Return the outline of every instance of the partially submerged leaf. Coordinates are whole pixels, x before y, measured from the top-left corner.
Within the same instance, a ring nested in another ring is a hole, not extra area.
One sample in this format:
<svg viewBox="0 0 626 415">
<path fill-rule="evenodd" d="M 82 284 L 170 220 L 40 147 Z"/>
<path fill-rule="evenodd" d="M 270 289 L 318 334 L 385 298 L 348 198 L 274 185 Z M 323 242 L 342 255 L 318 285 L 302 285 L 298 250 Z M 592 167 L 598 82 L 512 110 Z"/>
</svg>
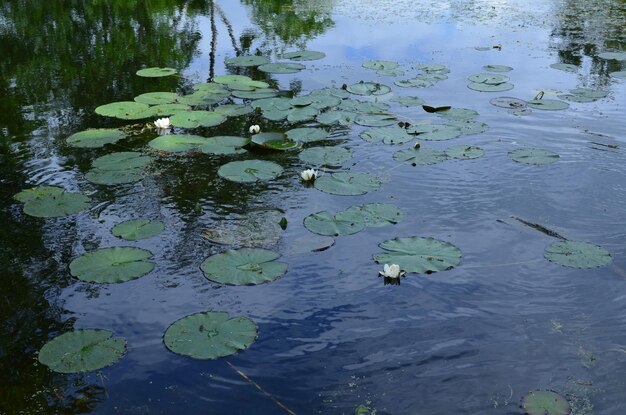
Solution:
<svg viewBox="0 0 626 415">
<path fill-rule="evenodd" d="M 150 157 L 137 152 L 119 152 L 106 155 L 95 159 L 92 165 L 92 169 L 85 174 L 85 178 L 93 183 L 105 185 L 112 185 L 130 183 L 140 180 L 143 177 L 144 169 L 151 161 Z"/>
<path fill-rule="evenodd" d="M 604 266 L 610 264 L 613 260 L 611 254 L 604 249 L 596 245 L 584 242 L 566 240 L 553 243 L 546 247 L 545 258 L 552 262 L 568 267 L 579 268 L 594 268 Z"/>
<path fill-rule="evenodd" d="M 154 263 L 148 260 L 153 255 L 148 251 L 143 249 L 132 247 L 114 247 L 99 249 L 85 253 L 72 261 L 69 266 L 71 275 L 83 281 L 89 282 L 106 283 L 116 283 L 123 282 L 138 278 L 152 271 L 154 267 Z"/>
<path fill-rule="evenodd" d="M 445 154 L 447 157 L 459 159 L 473 159 L 481 157 L 484 155 L 484 151 L 481 147 L 462 145 L 458 145 L 450 147 L 445 150 Z"/>
<path fill-rule="evenodd" d="M 578 71 L 578 67 L 576 65 L 563 63 L 554 63 L 556 64 L 551 64 L 550 67 L 556 69 L 561 70 L 566 72 L 570 72 L 574 73 Z"/>
<path fill-rule="evenodd" d="M 242 218 L 235 221 L 220 220 L 211 227 L 204 230 L 202 236 L 211 242 L 223 245 L 242 247 L 269 247 L 277 244 L 284 230 L 280 225 L 284 212 L 272 209 L 262 209 L 264 210 L 252 211 Z"/>
<path fill-rule="evenodd" d="M 549 99 L 535 99 L 527 102 L 528 106 L 534 109 L 543 110 L 564 110 L 570 107 L 567 102 L 557 100 Z"/>
<path fill-rule="evenodd" d="M 362 64 L 363 67 L 368 69 L 377 70 L 392 70 L 398 67 L 399 66 L 397 62 L 381 60 L 371 60 Z"/>
<path fill-rule="evenodd" d="M 375 143 L 376 142 L 382 142 L 389 145 L 396 145 L 403 144 L 412 140 L 413 140 L 413 137 L 407 133 L 405 129 L 395 126 L 390 127 L 379 127 L 366 130 L 360 134 L 360 138 L 366 141 Z"/>
<path fill-rule="evenodd" d="M 509 157 L 510 157 L 515 161 L 521 163 L 536 165 L 550 164 L 555 162 L 559 160 L 559 155 L 550 151 L 544 149 L 532 148 L 519 148 L 521 149 L 514 150 L 508 153 Z"/>
<path fill-rule="evenodd" d="M 200 266 L 206 278 L 212 281 L 224 284 L 239 285 L 254 285 L 273 281 L 286 273 L 287 269 L 287 263 L 276 261 L 281 255 L 270 250 L 251 248 L 242 248 L 237 250 L 229 250 L 223 253 L 214 255 L 205 260 Z"/>
</svg>

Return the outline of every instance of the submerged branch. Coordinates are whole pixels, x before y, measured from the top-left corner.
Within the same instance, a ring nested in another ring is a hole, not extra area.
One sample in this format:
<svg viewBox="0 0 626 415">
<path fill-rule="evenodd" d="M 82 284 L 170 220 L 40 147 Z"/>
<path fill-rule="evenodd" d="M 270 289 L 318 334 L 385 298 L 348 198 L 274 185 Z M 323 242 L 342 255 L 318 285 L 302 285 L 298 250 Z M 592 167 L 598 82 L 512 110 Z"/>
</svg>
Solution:
<svg viewBox="0 0 626 415">
<path fill-rule="evenodd" d="M 510 216 L 514 219 L 525 225 L 526 225 L 547 235 L 553 237 L 563 240 L 567 240 L 568 239 L 564 237 L 558 233 L 539 224 L 530 222 L 523 219 L 515 216 Z"/>
</svg>

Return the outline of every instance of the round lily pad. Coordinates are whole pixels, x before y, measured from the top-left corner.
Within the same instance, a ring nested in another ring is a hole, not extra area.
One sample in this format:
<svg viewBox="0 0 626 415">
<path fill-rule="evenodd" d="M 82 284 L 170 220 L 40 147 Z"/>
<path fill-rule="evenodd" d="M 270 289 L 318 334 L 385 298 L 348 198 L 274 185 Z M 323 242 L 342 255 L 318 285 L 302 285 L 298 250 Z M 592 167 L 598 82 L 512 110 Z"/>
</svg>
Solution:
<svg viewBox="0 0 626 415">
<path fill-rule="evenodd" d="M 297 51 L 284 53 L 281 57 L 283 59 L 288 59 L 294 61 L 310 61 L 322 59 L 326 56 L 323 52 L 303 50 L 301 51 Z"/>
<path fill-rule="evenodd" d="M 481 83 L 491 85 L 498 85 L 506 82 L 510 79 L 507 76 L 499 74 L 485 73 L 475 74 L 468 77 L 468 80 L 473 83 Z"/>
<path fill-rule="evenodd" d="M 328 133 L 324 130 L 320 128 L 306 127 L 302 127 L 304 128 L 299 128 L 288 130 L 285 134 L 289 140 L 304 143 L 312 142 L 324 140 L 328 138 Z"/>
<path fill-rule="evenodd" d="M 250 141 L 248 138 L 236 136 L 214 136 L 205 138 L 204 143 L 198 146 L 197 149 L 201 152 L 206 154 L 221 155 L 229 155 L 246 153 L 246 149 L 241 148 L 247 145 Z"/>
<path fill-rule="evenodd" d="M 394 84 L 400 87 L 407 88 L 413 87 L 418 88 L 427 88 L 432 86 L 435 84 L 429 80 L 418 78 L 412 78 L 414 79 L 400 80 L 394 81 Z"/>
<path fill-rule="evenodd" d="M 468 88 L 474 90 L 481 92 L 500 92 L 507 91 L 513 89 L 514 85 L 510 83 L 506 82 L 501 83 L 497 84 L 492 84 L 475 82 L 471 82 L 468 84 Z"/>
<path fill-rule="evenodd" d="M 613 60 L 626 61 L 626 52 L 605 52 L 598 54 L 598 57 L 602 59 L 609 60 Z"/>
<path fill-rule="evenodd" d="M 293 106 L 307 106 L 309 105 L 320 110 L 326 109 L 340 105 L 343 101 L 339 98 L 331 95 L 315 94 L 310 94 L 293 98 L 289 103 Z"/>
<path fill-rule="evenodd" d="M 69 266 L 71 275 L 83 281 L 102 283 L 116 283 L 123 282 L 135 279 L 149 273 L 154 267 L 154 263 L 147 260 L 152 256 L 151 252 L 143 249 L 132 247 L 110 247 L 88 252 L 73 260 Z"/>
<path fill-rule="evenodd" d="M 203 91 L 197 91 L 191 94 L 178 97 L 178 102 L 191 106 L 206 106 L 216 104 L 218 103 L 231 94 L 229 93 L 219 94 L 207 93 Z"/>
<path fill-rule="evenodd" d="M 481 157 L 484 155 L 484 151 L 481 147 L 462 145 L 458 145 L 447 148 L 444 152 L 446 156 L 451 158 L 462 159 L 473 159 Z"/>
<path fill-rule="evenodd" d="M 343 126 L 347 126 L 352 125 L 355 121 L 358 115 L 357 113 L 349 111 L 327 111 L 317 116 L 316 118 L 318 122 L 325 125 L 329 125 L 338 124 Z"/>
<path fill-rule="evenodd" d="M 216 222 L 210 227 L 203 230 L 202 236 L 208 240 L 217 244 L 244 247 L 266 247 L 274 245 L 278 242 L 283 232 L 281 225 L 281 221 L 284 217 L 284 212 L 279 210 L 271 209 L 263 209 L 250 212 L 242 218 L 238 219 L 234 221 L 220 220 Z"/>
<path fill-rule="evenodd" d="M 383 76 L 405 76 L 405 72 L 401 70 L 397 69 L 382 69 L 376 71 L 377 74 Z"/>
<path fill-rule="evenodd" d="M 431 165 L 439 163 L 446 160 L 447 158 L 446 154 L 437 150 L 426 147 L 421 147 L 415 148 L 401 150 L 393 154 L 393 159 L 402 162 L 406 162 L 414 166 L 421 165 Z"/>
<path fill-rule="evenodd" d="M 384 113 L 389 109 L 389 105 L 379 102 L 368 102 L 360 101 L 352 99 L 343 99 L 337 109 L 348 111 L 362 113 Z"/>
<path fill-rule="evenodd" d="M 574 73 L 578 71 L 578 67 L 576 65 L 563 63 L 554 63 L 556 64 L 551 64 L 550 67 L 556 69 L 561 70 L 566 72 L 570 72 Z"/>
<path fill-rule="evenodd" d="M 189 111 L 175 114 L 170 119 L 171 124 L 174 126 L 184 128 L 210 127 L 218 125 L 224 122 L 226 119 L 225 115 L 210 111 Z"/>
<path fill-rule="evenodd" d="M 528 106 L 534 109 L 543 110 L 564 110 L 569 108 L 569 104 L 563 101 L 550 99 L 534 99 L 536 100 L 531 100 L 527 102 Z"/>
<path fill-rule="evenodd" d="M 167 348 L 175 353 L 197 359 L 215 359 L 231 355 L 247 348 L 255 341 L 257 334 L 257 327 L 253 321 L 243 316 L 231 318 L 227 312 L 207 312 L 193 314 L 178 320 L 168 327 L 164 335 L 164 342 Z"/>
<path fill-rule="evenodd" d="M 229 117 L 237 116 L 246 115 L 253 112 L 253 108 L 247 105 L 239 104 L 224 104 L 226 105 L 221 105 L 215 108 L 213 112 Z"/>
<path fill-rule="evenodd" d="M 340 166 L 345 162 L 352 158 L 352 153 L 347 149 L 340 147 L 326 146 L 324 147 L 314 147 L 303 150 L 299 155 L 300 160 L 307 164 L 323 166 Z"/>
<path fill-rule="evenodd" d="M 362 64 L 363 67 L 368 69 L 377 70 L 391 70 L 396 68 L 400 65 L 397 63 L 392 61 L 378 60 L 371 60 Z"/>
<path fill-rule="evenodd" d="M 383 242 L 379 246 L 386 251 L 373 256 L 377 263 L 399 264 L 401 270 L 406 272 L 429 273 L 440 271 L 449 270 L 458 265 L 461 260 L 461 251 L 455 246 L 447 242 L 429 238 L 413 236 L 415 237 L 397 238 Z"/>
<path fill-rule="evenodd" d="M 386 94 L 391 92 L 391 88 L 385 85 L 379 83 L 369 82 L 365 82 L 361 81 L 361 82 L 353 84 L 347 87 L 347 91 L 353 94 L 367 96 L 377 96 Z"/>
<path fill-rule="evenodd" d="M 327 236 L 338 236 L 354 234 L 364 229 L 365 229 L 365 224 L 359 215 L 355 216 L 352 214 L 344 212 L 340 212 L 335 215 L 326 211 L 322 211 L 307 216 L 304 220 L 304 226 L 310 231 L 317 234 Z"/>
<path fill-rule="evenodd" d="M 277 62 L 275 63 L 269 63 L 259 66 L 258 69 L 263 72 L 275 74 L 289 74 L 296 73 L 306 68 L 302 64 L 287 62 Z"/>
<path fill-rule="evenodd" d="M 149 146 L 156 150 L 167 152 L 185 152 L 199 150 L 200 147 L 208 142 L 206 137 L 186 134 L 169 134 L 157 137 L 148 143 Z"/>
<path fill-rule="evenodd" d="M 447 140 L 459 137 L 462 133 L 461 129 L 456 126 L 448 124 L 414 124 L 406 130 L 410 134 L 416 135 L 420 139 L 438 141 Z"/>
<path fill-rule="evenodd" d="M 142 94 L 134 98 L 135 101 L 141 103 L 148 105 L 152 105 L 167 104 L 173 103 L 177 100 L 178 96 L 176 93 L 168 92 L 153 92 Z"/>
<path fill-rule="evenodd" d="M 270 88 L 257 88 L 259 89 L 248 90 L 250 91 L 244 90 L 236 90 L 232 92 L 232 96 L 242 99 L 248 99 L 253 100 L 270 98 L 274 97 L 278 94 L 277 90 Z"/>
<path fill-rule="evenodd" d="M 173 103 L 171 104 L 162 104 L 156 105 L 150 108 L 150 109 L 154 114 L 155 117 L 171 116 L 177 113 L 191 110 L 190 106 L 185 104 L 177 103 Z"/>
<path fill-rule="evenodd" d="M 398 97 L 391 100 L 397 102 L 401 105 L 407 107 L 420 106 L 425 103 L 424 99 L 414 96 L 405 96 L 401 97 Z"/>
<path fill-rule="evenodd" d="M 366 113 L 357 115 L 354 121 L 358 125 L 370 127 L 381 127 L 393 125 L 397 122 L 395 115 L 386 113 Z"/>
<path fill-rule="evenodd" d="M 451 120 L 458 120 L 462 121 L 471 120 L 475 118 L 479 115 L 477 111 L 471 109 L 461 108 L 452 108 L 436 112 L 437 115 L 443 118 Z"/>
<path fill-rule="evenodd" d="M 228 163 L 220 167 L 218 171 L 218 175 L 223 178 L 232 181 L 242 183 L 250 183 L 258 181 L 265 181 L 273 179 L 277 177 L 283 172 L 283 168 L 279 165 L 273 162 L 261 160 L 245 160 L 243 161 L 236 161 Z"/>
<path fill-rule="evenodd" d="M 445 65 L 441 64 L 421 64 L 416 66 L 416 69 L 418 69 L 428 73 L 437 72 L 446 72 L 450 71 L 448 69 Z"/>
<path fill-rule="evenodd" d="M 532 148 L 519 148 L 521 149 L 514 150 L 508 153 L 509 157 L 510 157 L 515 161 L 521 163 L 536 165 L 550 164 L 555 162 L 559 160 L 559 155 L 550 151 L 544 149 Z"/>
<path fill-rule="evenodd" d="M 452 119 L 449 124 L 459 129 L 460 129 L 462 135 L 473 135 L 482 133 L 488 130 L 489 126 L 485 123 L 477 121 L 471 120 L 456 120 Z"/>
<path fill-rule="evenodd" d="M 560 98 L 569 101 L 581 103 L 592 102 L 605 97 L 608 96 L 608 91 L 603 90 L 599 90 L 587 88 L 577 88 L 569 91 L 569 94 L 561 94 L 557 96 Z"/>
<path fill-rule="evenodd" d="M 527 394 L 522 400 L 522 408 L 525 412 L 526 415 L 571 415 L 571 406 L 565 398 L 557 393 L 552 391 L 534 391 Z"/>
<path fill-rule="evenodd" d="M 201 268 L 206 278 L 212 281 L 224 284 L 239 285 L 254 285 L 273 281 L 286 273 L 287 269 L 287 263 L 276 261 L 280 256 L 278 253 L 264 249 L 250 248 L 242 248 L 237 250 L 229 250 L 223 253 L 214 255 L 208 258 L 201 264 Z"/>
<path fill-rule="evenodd" d="M 192 85 L 194 90 L 212 94 L 224 94 L 228 95 L 228 92 L 225 86 L 221 83 L 219 83 L 214 80 L 214 82 L 209 82 Z M 233 78 L 233 83 L 241 83 L 243 85 L 253 84 L 249 86 L 253 89 L 256 88 L 264 88 L 270 86 L 266 83 L 261 81 L 254 81 L 250 78 L 242 75 L 240 79 L 238 75 L 230 75 L 231 77 L 235 76 L 238 78 Z M 215 77 L 218 78 L 224 78 L 229 76 Z"/>
<path fill-rule="evenodd" d="M 265 149 L 277 151 L 285 151 L 294 149 L 299 147 L 297 142 L 289 140 L 286 137 L 283 133 L 267 132 L 269 133 L 261 133 L 253 135 L 251 139 L 252 143 Z"/>
<path fill-rule="evenodd" d="M 123 239 L 134 241 L 153 237 L 158 235 L 166 228 L 162 221 L 155 221 L 145 218 L 141 218 L 139 219 L 131 220 L 120 223 L 116 225 L 112 228 L 112 234 Z"/>
<path fill-rule="evenodd" d="M 362 222 L 367 227 L 381 227 L 398 223 L 404 218 L 403 212 L 397 207 L 391 204 L 373 203 L 360 206 L 355 206 L 351 207 L 344 212 L 344 217 L 352 217 L 354 221 Z"/>
<path fill-rule="evenodd" d="M 104 185 L 110 185 L 130 183 L 140 180 L 143 175 L 143 168 L 149 164 L 151 160 L 150 157 L 137 152 L 118 152 L 99 157 L 92 164 L 92 169 L 85 174 L 85 178 L 91 182 Z"/>
<path fill-rule="evenodd" d="M 118 337 L 112 337 L 113 333 L 107 330 L 95 329 L 82 329 L 65 333 L 54 338 L 44 345 L 39 352 L 38 357 L 39 362 L 47 366 L 53 371 L 60 373 L 82 373 L 101 369 L 114 363 L 120 359 L 126 351 L 126 340 Z"/>
<path fill-rule="evenodd" d="M 233 58 L 226 59 L 225 63 L 230 66 L 249 67 L 257 66 L 269 63 L 270 59 L 264 56 L 250 55 L 244 55 Z"/>
<path fill-rule="evenodd" d="M 24 203 L 23 210 L 25 214 L 36 217 L 56 217 L 67 216 L 78 212 L 84 209 L 88 206 L 89 198 L 83 194 L 68 192 L 61 188 L 50 186 L 41 186 L 24 190 L 15 195 L 15 199 Z"/>
<path fill-rule="evenodd" d="M 319 113 L 318 109 L 311 106 L 307 106 L 305 107 L 298 107 L 290 109 L 287 113 L 287 120 L 290 122 L 297 122 L 313 120 Z"/>
<path fill-rule="evenodd" d="M 154 67 L 150 68 L 147 68 L 136 71 L 136 75 L 142 77 L 163 77 L 173 75 L 177 73 L 176 69 L 167 67 Z"/>
<path fill-rule="evenodd" d="M 146 118 L 153 115 L 147 111 L 151 108 L 147 105 L 142 103 L 131 101 L 122 101 L 103 105 L 96 108 L 95 112 L 100 115 L 110 117 L 128 120 Z"/>
<path fill-rule="evenodd" d="M 492 72 L 508 72 L 513 70 L 513 68 L 509 66 L 501 65 L 493 65 L 489 64 L 489 65 L 482 66 L 484 70 Z"/>
<path fill-rule="evenodd" d="M 408 134 L 405 129 L 395 126 L 391 127 L 379 127 L 366 130 L 360 134 L 360 138 L 369 142 L 383 142 L 384 144 L 393 145 L 403 144 L 412 140 L 415 138 Z"/>
<path fill-rule="evenodd" d="M 314 185 L 319 190 L 328 193 L 338 195 L 361 195 L 378 189 L 383 184 L 380 180 L 373 176 L 367 173 L 340 172 L 338 173 L 333 173 L 321 176 L 316 179 Z"/>
<path fill-rule="evenodd" d="M 490 100 L 491 104 L 498 107 L 510 109 L 523 109 L 527 108 L 527 102 L 523 100 L 517 98 L 511 97 L 498 97 Z"/>
<path fill-rule="evenodd" d="M 97 148 L 102 147 L 106 144 L 111 144 L 116 142 L 125 137 L 125 133 L 118 129 L 90 129 L 72 135 L 65 140 L 67 144 L 74 147 L 85 148 Z"/>
<path fill-rule="evenodd" d="M 578 268 L 594 268 L 609 265 L 612 261 L 612 257 L 610 253 L 604 249 L 596 245 L 584 242 L 566 240 L 553 243 L 547 246 L 544 256 L 550 261 L 564 266 Z"/>
</svg>

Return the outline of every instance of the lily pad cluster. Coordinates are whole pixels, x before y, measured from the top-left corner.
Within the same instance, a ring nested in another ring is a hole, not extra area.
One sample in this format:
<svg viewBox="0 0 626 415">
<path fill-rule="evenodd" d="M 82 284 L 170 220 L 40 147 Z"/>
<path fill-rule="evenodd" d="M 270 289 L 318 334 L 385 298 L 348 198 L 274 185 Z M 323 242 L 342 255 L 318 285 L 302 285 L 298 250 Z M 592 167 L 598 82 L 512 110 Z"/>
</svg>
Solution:
<svg viewBox="0 0 626 415">
<path fill-rule="evenodd" d="M 333 214 L 327 211 L 323 211 L 311 214 L 304 219 L 304 226 L 310 231 L 319 235 L 330 236 L 339 236 L 355 234 L 368 227 L 380 227 L 398 223 L 403 219 L 404 215 L 402 211 L 394 205 L 378 203 L 373 203 L 364 205 L 351 207 L 344 211 Z"/>
<path fill-rule="evenodd" d="M 493 73 L 478 73 L 480 74 L 475 74 L 468 77 L 469 82 L 468 88 L 476 91 L 485 92 L 503 92 L 514 88 L 513 84 L 509 83 L 509 78 L 505 75 Z"/>
<path fill-rule="evenodd" d="M 362 64 L 363 67 L 368 69 L 375 70 L 378 75 L 391 76 L 404 76 L 405 72 L 397 67 L 400 65 L 397 62 L 381 60 L 372 60 L 366 62 Z"/>
<path fill-rule="evenodd" d="M 437 83 L 448 78 L 449 69 L 445 66 L 440 64 L 422 64 L 415 67 L 420 71 L 415 77 L 408 79 L 394 81 L 394 85 L 404 88 L 426 88 L 434 86 Z"/>
<path fill-rule="evenodd" d="M 24 204 L 23 212 L 31 216 L 44 218 L 51 217 L 59 217 L 71 215 L 79 212 L 88 207 L 89 198 L 81 193 L 77 193 L 69 192 L 59 187 L 49 186 L 39 186 L 34 188 L 24 190 L 15 195 L 15 199 Z"/>
</svg>

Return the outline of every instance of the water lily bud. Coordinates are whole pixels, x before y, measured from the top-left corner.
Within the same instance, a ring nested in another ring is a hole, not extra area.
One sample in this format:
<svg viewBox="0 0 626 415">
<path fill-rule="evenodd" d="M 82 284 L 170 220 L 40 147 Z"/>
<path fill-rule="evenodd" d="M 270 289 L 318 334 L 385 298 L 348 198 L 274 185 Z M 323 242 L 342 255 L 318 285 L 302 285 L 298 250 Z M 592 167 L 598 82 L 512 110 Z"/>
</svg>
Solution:
<svg viewBox="0 0 626 415">
<path fill-rule="evenodd" d="M 260 126 L 258 125 L 253 125 L 249 127 L 249 133 L 252 134 L 258 134 L 260 131 Z"/>
<path fill-rule="evenodd" d="M 155 127 L 159 129 L 167 129 L 171 127 L 170 119 L 168 118 L 159 118 L 161 119 L 157 119 L 154 123 Z"/>
<path fill-rule="evenodd" d="M 316 170 L 312 169 L 309 169 L 302 171 L 300 175 L 303 180 L 306 181 L 313 181 L 317 177 L 318 173 Z"/>
</svg>

